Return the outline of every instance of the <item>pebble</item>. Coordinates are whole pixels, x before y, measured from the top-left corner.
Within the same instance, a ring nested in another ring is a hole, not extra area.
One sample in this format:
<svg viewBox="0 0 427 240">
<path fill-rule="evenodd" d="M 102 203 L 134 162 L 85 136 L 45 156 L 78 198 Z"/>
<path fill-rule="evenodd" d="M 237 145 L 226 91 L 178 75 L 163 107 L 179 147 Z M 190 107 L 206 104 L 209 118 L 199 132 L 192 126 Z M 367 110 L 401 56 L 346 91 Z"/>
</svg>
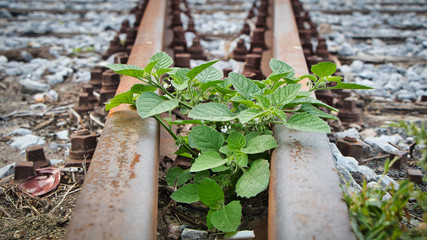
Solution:
<svg viewBox="0 0 427 240">
<path fill-rule="evenodd" d="M 390 144 L 390 143 L 394 144 L 398 144 L 398 142 L 403 140 L 404 139 L 400 136 L 398 135 L 386 136 L 388 135 L 383 135 L 379 137 L 368 137 L 363 140 L 365 142 L 370 145 L 374 147 L 379 148 L 384 151 L 388 153 L 392 153 L 398 149 Z"/>
<path fill-rule="evenodd" d="M 24 136 L 32 133 L 32 131 L 28 129 L 21 128 L 17 128 L 19 129 L 16 129 L 6 134 L 6 136 Z"/>
<path fill-rule="evenodd" d="M 359 165 L 357 171 L 365 176 L 366 180 L 368 181 L 375 180 L 377 176 L 377 175 L 372 169 L 368 167 L 363 165 Z"/>
<path fill-rule="evenodd" d="M 68 134 L 68 130 L 64 130 L 62 131 L 56 132 L 55 135 L 59 140 L 69 140 Z"/>
<path fill-rule="evenodd" d="M 358 130 L 354 128 L 351 128 L 342 132 L 339 132 L 335 133 L 336 136 L 342 138 L 346 137 L 346 136 L 354 138 L 360 138 L 360 135 Z"/>
<path fill-rule="evenodd" d="M 206 240 L 208 236 L 208 232 L 206 231 L 197 230 L 186 228 L 182 231 L 181 236 L 181 240 Z"/>
<path fill-rule="evenodd" d="M 23 86 L 23 87 L 22 91 L 27 92 L 33 93 L 42 92 L 49 90 L 50 86 L 47 84 L 46 84 L 26 78 L 20 81 L 19 80 L 19 84 Z"/>
<path fill-rule="evenodd" d="M 13 174 L 14 174 L 15 164 L 16 163 L 11 163 L 13 164 L 10 164 L 0 169 L 0 179 L 2 179 Z"/>
<path fill-rule="evenodd" d="M 31 134 L 29 134 L 22 136 L 13 138 L 13 142 L 9 145 L 12 147 L 21 150 L 23 150 L 30 146 L 39 145 L 43 145 L 47 142 L 41 138 Z"/>
</svg>

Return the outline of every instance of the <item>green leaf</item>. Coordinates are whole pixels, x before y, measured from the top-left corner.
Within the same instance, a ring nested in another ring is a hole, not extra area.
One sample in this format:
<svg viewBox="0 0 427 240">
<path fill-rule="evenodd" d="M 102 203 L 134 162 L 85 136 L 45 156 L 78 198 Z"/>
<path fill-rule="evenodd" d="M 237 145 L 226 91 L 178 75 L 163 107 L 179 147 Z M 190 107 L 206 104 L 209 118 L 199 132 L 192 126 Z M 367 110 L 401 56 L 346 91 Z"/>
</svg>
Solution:
<svg viewBox="0 0 427 240">
<path fill-rule="evenodd" d="M 335 116 L 331 114 L 326 113 L 318 109 L 310 104 L 302 104 L 298 111 L 303 112 L 307 112 L 320 117 L 323 118 L 336 120 L 339 119 Z"/>
<path fill-rule="evenodd" d="M 218 151 L 221 146 L 222 146 L 224 142 L 224 138 L 222 134 L 214 129 L 205 125 L 197 125 L 199 126 L 194 126 L 188 135 L 188 140 L 190 147 L 200 149 L 202 152 L 207 151 Z"/>
<path fill-rule="evenodd" d="M 258 117 L 259 113 L 260 115 L 261 113 L 260 111 L 256 109 L 250 108 L 251 109 L 247 109 L 241 112 L 240 113 L 237 117 L 242 124 L 244 124 L 248 122 L 257 117 Z"/>
<path fill-rule="evenodd" d="M 248 141 L 246 147 L 242 149 L 242 152 L 247 154 L 251 154 L 262 153 L 273 148 L 275 148 L 278 146 L 275 139 L 272 136 L 268 135 L 261 135 L 253 138 Z"/>
<path fill-rule="evenodd" d="M 248 155 L 244 153 L 237 153 L 234 155 L 236 163 L 241 167 L 245 167 L 246 168 L 248 164 Z"/>
<path fill-rule="evenodd" d="M 324 121 L 318 117 L 312 114 L 308 113 L 296 113 L 285 123 L 283 124 L 288 128 L 297 130 L 315 132 L 330 133 L 330 128 L 328 124 Z"/>
<path fill-rule="evenodd" d="M 200 72 L 197 76 L 197 78 L 201 83 L 205 83 L 213 81 L 222 79 L 223 77 L 223 72 L 216 68 L 212 66 L 209 66 L 209 67 Z"/>
<path fill-rule="evenodd" d="M 260 159 L 253 162 L 248 170 L 244 170 L 243 175 L 239 179 L 236 184 L 236 192 L 238 196 L 249 198 L 255 196 L 259 193 L 267 189 L 269 182 L 270 175 L 269 164 L 267 160 Z"/>
<path fill-rule="evenodd" d="M 210 220 L 213 226 L 219 230 L 223 232 L 232 232 L 237 230 L 241 223 L 242 212 L 242 208 L 240 202 L 238 201 L 233 201 L 229 203 L 229 204 L 217 211 L 213 211 L 210 217 Z"/>
<path fill-rule="evenodd" d="M 336 86 L 335 87 L 321 88 L 324 89 L 374 89 L 374 88 L 367 86 L 359 84 L 353 83 L 348 83 L 338 82 Z"/>
<path fill-rule="evenodd" d="M 292 74 L 288 77 L 292 77 L 293 76 L 295 71 L 294 70 L 291 66 L 280 60 L 272 58 L 269 64 L 271 69 L 274 74 L 287 73 L 287 74 L 291 73 Z"/>
<path fill-rule="evenodd" d="M 216 152 L 210 151 L 212 152 L 207 152 L 202 154 L 197 158 L 195 160 L 190 169 L 190 172 L 197 172 L 214 168 L 222 165 L 226 163 L 227 159 L 222 159 L 218 152 Z"/>
<path fill-rule="evenodd" d="M 307 78 L 312 81 L 316 81 L 317 79 L 317 77 L 313 75 L 309 74 L 304 74 L 306 75 L 303 75 L 297 78 L 300 80 L 304 80 L 303 79 Z"/>
<path fill-rule="evenodd" d="M 210 175 L 209 171 L 207 170 L 205 171 L 197 172 L 193 175 L 193 179 L 195 183 L 200 184 L 204 179 L 209 177 Z"/>
<path fill-rule="evenodd" d="M 270 100 L 266 97 L 262 95 L 257 95 L 253 97 L 258 100 L 259 104 L 260 102 L 261 104 L 264 108 L 268 108 L 272 105 L 271 104 Z"/>
<path fill-rule="evenodd" d="M 311 71 L 319 77 L 326 77 L 332 75 L 336 70 L 336 66 L 334 63 L 330 62 L 322 62 L 317 64 L 316 64 L 311 67 Z"/>
<path fill-rule="evenodd" d="M 245 137 L 241 134 L 237 132 L 234 132 L 229 135 L 227 141 L 229 150 L 239 150 L 245 146 L 246 145 L 246 141 Z"/>
<path fill-rule="evenodd" d="M 228 79 L 230 80 L 233 86 L 238 93 L 243 97 L 248 100 L 251 100 L 253 95 L 255 95 L 261 93 L 261 89 L 251 80 L 240 74 L 235 73 L 231 72 Z"/>
<path fill-rule="evenodd" d="M 190 80 L 194 79 L 197 75 L 206 69 L 214 64 L 220 60 L 214 60 L 216 61 L 211 61 L 197 66 L 190 71 L 188 72 L 186 76 L 190 78 Z M 217 78 L 216 80 L 218 80 Z"/>
<path fill-rule="evenodd" d="M 166 100 L 157 95 L 156 93 L 152 92 L 144 92 L 137 98 L 136 102 L 137 110 L 138 113 L 143 119 L 148 117 L 168 111 L 172 110 L 177 107 L 178 107 L 179 101 L 180 100 L 174 99 L 170 100 Z"/>
<path fill-rule="evenodd" d="M 188 170 L 184 170 L 178 167 L 173 167 L 169 169 L 166 175 L 166 181 L 169 186 L 175 186 L 175 182 L 177 187 L 185 183 L 192 178 L 191 174 Z"/>
<path fill-rule="evenodd" d="M 215 81 L 211 81 L 204 83 L 202 83 L 201 88 L 202 91 L 204 91 L 211 87 L 212 87 L 219 84 L 223 82 L 223 80 L 213 80 Z"/>
<path fill-rule="evenodd" d="M 215 173 L 218 172 L 222 172 L 230 169 L 230 167 L 225 165 L 221 165 L 221 166 L 210 169 L 213 170 L 211 171 Z"/>
<path fill-rule="evenodd" d="M 277 89 L 271 96 L 271 100 L 274 105 L 276 106 L 280 106 L 285 105 L 295 99 L 301 88 L 301 84 L 289 84 Z"/>
<path fill-rule="evenodd" d="M 170 74 L 170 77 L 173 79 L 171 83 L 177 90 L 181 91 L 187 88 L 190 80 L 186 75 L 190 70 L 187 68 L 179 68 L 174 74 Z"/>
<path fill-rule="evenodd" d="M 143 92 L 149 91 L 152 92 L 156 91 L 157 89 L 156 87 L 145 84 L 134 84 L 131 88 L 131 90 L 133 93 L 140 94 Z"/>
<path fill-rule="evenodd" d="M 267 79 L 267 80 L 271 80 L 274 83 L 281 79 L 289 73 L 286 72 L 284 73 L 277 73 L 279 74 L 274 73 L 270 74 Z"/>
<path fill-rule="evenodd" d="M 236 117 L 227 106 L 219 103 L 215 103 L 212 102 L 208 103 L 200 104 L 196 106 L 189 112 L 188 117 L 195 119 L 198 119 L 210 121 L 227 121 L 235 119 Z"/>
<path fill-rule="evenodd" d="M 167 54 L 164 52 L 158 52 L 151 57 L 148 63 L 150 63 L 156 61 L 158 62 L 152 67 L 156 70 L 163 69 L 170 67 L 173 63 L 173 61 L 171 57 Z"/>
<path fill-rule="evenodd" d="M 144 68 L 139 66 L 123 64 L 107 64 L 106 66 L 111 69 L 115 72 L 122 75 L 136 77 L 134 78 L 142 77 L 144 74 Z"/>
<path fill-rule="evenodd" d="M 157 65 L 158 60 L 150 62 L 149 62 L 145 68 L 144 70 L 144 74 L 147 75 L 151 75 L 153 67 L 155 66 L 156 63 Z"/>
<path fill-rule="evenodd" d="M 287 120 L 286 114 L 282 111 L 284 110 L 276 109 L 275 110 L 273 113 L 273 115 L 274 115 L 278 117 L 284 122 L 286 122 L 286 118 Z"/>
<path fill-rule="evenodd" d="M 229 149 L 230 148 L 226 145 L 222 146 L 219 150 L 220 152 L 224 154 L 229 155 L 233 154 L 233 151 Z"/>
<path fill-rule="evenodd" d="M 134 104 L 133 99 L 133 93 L 130 89 L 129 91 L 121 93 L 117 95 L 106 103 L 105 110 L 106 111 L 108 111 L 113 108 L 121 104 Z"/>
<path fill-rule="evenodd" d="M 285 109 L 295 107 L 293 106 L 301 105 L 307 103 L 309 103 L 313 105 L 316 105 L 325 107 L 333 111 L 339 112 L 338 111 L 338 109 L 332 107 L 327 104 L 323 103 L 323 102 L 318 100 L 311 97 L 303 97 L 301 98 L 297 98 L 292 101 L 284 106 Z"/>
<path fill-rule="evenodd" d="M 159 77 L 168 72 L 172 71 L 173 70 L 169 68 L 165 68 L 163 69 L 159 69 L 153 74 L 158 77 Z"/>
<path fill-rule="evenodd" d="M 173 193 L 171 194 L 171 198 L 177 202 L 184 203 L 188 203 L 188 204 L 196 202 L 200 200 L 199 195 L 199 185 L 197 184 L 187 184 L 178 189 Z"/>
<path fill-rule="evenodd" d="M 212 209 L 213 208 L 217 208 L 224 200 L 224 193 L 222 189 L 215 181 L 208 178 L 206 178 L 200 183 L 199 190 L 199 197 L 201 202 Z"/>
</svg>

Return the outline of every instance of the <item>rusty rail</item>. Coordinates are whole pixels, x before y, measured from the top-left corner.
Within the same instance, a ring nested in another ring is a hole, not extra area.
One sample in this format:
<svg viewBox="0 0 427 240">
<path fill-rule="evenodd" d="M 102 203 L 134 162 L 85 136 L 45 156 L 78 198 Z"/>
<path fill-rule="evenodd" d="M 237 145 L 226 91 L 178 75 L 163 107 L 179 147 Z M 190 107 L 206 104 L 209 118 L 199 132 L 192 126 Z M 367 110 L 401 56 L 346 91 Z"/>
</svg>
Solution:
<svg viewBox="0 0 427 240">
<path fill-rule="evenodd" d="M 97 148 L 94 155 L 67 232 L 66 239 L 145 239 L 150 240 L 156 238 L 158 170 L 158 155 L 159 143 L 158 124 L 153 118 L 141 119 L 135 110 L 123 105 L 114 109 L 110 112 Z M 128 63 L 134 65 L 145 66 L 152 55 L 157 52 L 162 51 L 164 22 L 166 11 L 166 0 L 151 0 L 148 4 L 138 31 L 138 35 L 131 53 Z M 138 81 L 130 77 L 122 77 L 117 94 L 126 91 Z"/>
<path fill-rule="evenodd" d="M 351 229 L 348 214 L 348 209 L 342 198 L 342 192 L 339 187 L 339 182 L 328 140 L 326 134 L 303 132 L 288 129 L 281 125 L 276 125 L 273 130 L 279 146 L 273 153 L 271 164 L 271 173 L 269 193 L 269 212 L 268 239 L 272 240 L 285 239 L 300 240 L 309 239 L 356 239 Z M 273 56 L 286 62 L 294 67 L 297 75 L 302 75 L 308 72 L 290 0 L 274 0 L 274 37 Z"/>
<path fill-rule="evenodd" d="M 159 132 L 157 124 L 153 118 L 142 120 L 134 110 L 123 105 L 111 110 L 102 134 L 66 235 L 66 239 L 155 239 L 156 235 Z M 343 201 L 338 178 L 326 134 L 301 132 L 290 130 L 280 126 L 274 126 L 274 134 L 279 144 L 272 157 L 269 200 L 268 239 L 354 239 L 348 218 L 348 210 Z M 295 68 L 297 76 L 308 72 L 300 42 L 290 0 L 272 0 L 274 4 L 274 24 L 271 56 L 285 61 Z M 165 25 L 166 7 L 167 0 L 154 0 L 149 2 L 138 31 L 138 36 L 129 58 L 128 64 L 144 66 L 152 54 L 163 50 L 163 30 Z M 126 91 L 138 80 L 123 76 L 117 94 Z"/>
</svg>

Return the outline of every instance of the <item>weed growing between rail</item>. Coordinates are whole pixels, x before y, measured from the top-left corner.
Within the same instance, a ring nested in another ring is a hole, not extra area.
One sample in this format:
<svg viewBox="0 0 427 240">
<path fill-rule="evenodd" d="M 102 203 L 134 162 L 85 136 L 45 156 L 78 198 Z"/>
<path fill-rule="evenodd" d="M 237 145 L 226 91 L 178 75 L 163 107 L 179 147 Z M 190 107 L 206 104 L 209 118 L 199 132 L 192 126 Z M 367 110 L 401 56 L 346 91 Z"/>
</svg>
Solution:
<svg viewBox="0 0 427 240">
<path fill-rule="evenodd" d="M 289 128 L 298 130 L 329 133 L 330 129 L 327 123 L 321 118 L 336 120 L 336 116 L 321 111 L 315 106 L 322 106 L 336 112 L 338 110 L 311 97 L 314 91 L 326 89 L 371 89 L 365 86 L 351 83 L 343 83 L 339 76 L 331 76 L 336 70 L 336 65 L 328 61 L 314 65 L 311 70 L 315 75 L 305 75 L 297 77 L 292 67 L 277 59 L 271 59 L 270 66 L 272 72 L 265 81 L 251 80 L 240 74 L 231 72 L 227 78 L 223 79 L 223 73 L 212 65 L 219 61 L 212 61 L 198 66 L 192 69 L 184 68 L 170 68 L 174 61 L 166 53 L 161 52 L 152 56 L 145 68 L 131 65 L 117 64 L 107 65 L 111 69 L 120 74 L 134 77 L 141 80 L 142 84 L 135 84 L 129 91 L 119 94 L 107 103 L 106 111 L 121 104 L 129 104 L 136 107 L 139 115 L 143 118 L 153 117 L 171 134 L 179 148 L 176 154 L 193 159 L 191 169 L 171 168 L 166 175 L 167 183 L 177 189 L 171 196 L 175 201 L 183 203 L 192 203 L 200 201 L 210 208 L 206 219 L 209 230 L 215 228 L 223 232 L 232 232 L 237 230 L 241 222 L 242 208 L 239 199 L 253 197 L 268 188 L 270 173 L 269 167 L 270 151 L 278 146 L 270 128 L 270 124 L 282 124 Z M 172 130 L 172 125 L 191 124 L 195 125 L 187 136 L 176 135 Z M 190 119 L 172 121 L 171 117 L 161 119 L 160 114 L 167 111 L 171 115 L 171 110 L 177 110 Z M 300 81 L 308 77 L 308 91 L 303 90 Z M 327 87 L 328 82 L 336 82 L 334 87 Z M 157 89 L 162 95 L 154 93 Z"/>
<path fill-rule="evenodd" d="M 382 189 L 379 185 L 382 177 L 373 188 L 367 187 L 365 181 L 362 190 L 358 193 L 353 193 L 349 196 L 343 196 L 349 207 L 352 228 L 358 239 L 427 239 L 427 193 L 415 188 L 414 184 L 406 180 L 401 182 L 397 190 L 393 186 L 389 189 Z M 409 135 L 415 136 L 415 141 L 421 148 L 422 158 L 419 163 L 426 172 L 427 170 L 427 133 L 423 126 L 419 129 L 414 123 L 408 124 L 402 121 L 398 123 L 391 124 L 392 127 L 397 127 L 404 128 Z M 408 202 L 411 197 L 415 198 L 423 211 L 423 222 L 416 228 L 408 230 L 401 222 L 404 217 L 409 223 L 412 218 L 407 208 Z M 391 161 L 387 160 L 385 164 L 383 176 L 387 174 L 391 166 L 397 159 Z M 386 198 L 389 191 L 390 197 Z M 425 176 L 423 182 L 427 181 Z"/>
</svg>

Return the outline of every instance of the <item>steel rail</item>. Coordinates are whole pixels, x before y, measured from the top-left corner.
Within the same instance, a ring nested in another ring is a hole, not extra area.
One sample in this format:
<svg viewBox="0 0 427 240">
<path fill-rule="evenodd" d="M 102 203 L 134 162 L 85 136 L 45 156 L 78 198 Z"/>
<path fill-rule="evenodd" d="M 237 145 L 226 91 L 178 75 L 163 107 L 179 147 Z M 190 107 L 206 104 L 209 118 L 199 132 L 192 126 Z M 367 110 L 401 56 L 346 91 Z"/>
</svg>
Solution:
<svg viewBox="0 0 427 240">
<path fill-rule="evenodd" d="M 293 240 L 318 239 L 356 239 L 351 229 L 347 207 L 342 197 L 342 192 L 339 186 L 339 181 L 329 143 L 326 134 L 304 132 L 288 129 L 281 125 L 277 125 L 272 129 L 279 146 L 273 151 L 271 163 L 271 173 L 269 193 L 268 226 L 268 239 L 273 240 L 289 239 Z M 294 68 L 298 76 L 309 73 L 304 56 L 290 0 L 274 0 L 274 16 L 273 57 L 283 60 Z"/>
<path fill-rule="evenodd" d="M 92 161 L 66 234 L 66 239 L 76 239 L 80 240 L 89 239 L 144 239 L 151 240 L 156 238 L 157 214 L 158 163 L 159 135 L 158 124 L 153 118 L 141 119 L 135 110 L 124 105 L 111 109 Z M 151 0 L 148 4 L 140 25 L 135 43 L 129 58 L 128 64 L 145 66 L 152 55 L 163 50 L 163 34 L 166 11 L 166 0 Z M 117 94 L 126 91 L 139 80 L 129 77 L 122 77 Z"/>
</svg>

